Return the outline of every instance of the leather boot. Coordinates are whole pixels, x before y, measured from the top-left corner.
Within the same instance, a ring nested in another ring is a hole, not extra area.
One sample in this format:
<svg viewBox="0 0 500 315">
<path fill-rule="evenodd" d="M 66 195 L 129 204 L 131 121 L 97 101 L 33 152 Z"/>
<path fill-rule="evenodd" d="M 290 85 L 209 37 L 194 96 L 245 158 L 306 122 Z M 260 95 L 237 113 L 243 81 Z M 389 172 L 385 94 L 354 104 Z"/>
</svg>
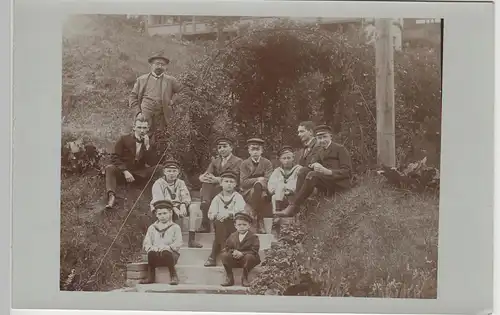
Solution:
<svg viewBox="0 0 500 315">
<path fill-rule="evenodd" d="M 171 278 L 170 285 L 178 285 L 179 283 L 179 281 L 177 273 L 175 267 L 172 267 L 171 271 L 170 269 L 170 274 Z"/>
<path fill-rule="evenodd" d="M 266 232 L 264 228 L 263 218 L 258 218 L 256 223 L 257 225 L 257 234 L 266 234 Z"/>
<path fill-rule="evenodd" d="M 200 243 L 196 242 L 195 237 L 195 232 L 191 231 L 189 231 L 189 236 L 188 247 L 191 248 L 201 248 L 203 247 Z"/>
<path fill-rule="evenodd" d="M 229 286 L 233 286 L 234 284 L 234 276 L 232 270 L 224 266 L 225 270 L 226 270 L 225 275 L 225 279 L 221 286 L 225 286 L 225 287 Z"/>
<path fill-rule="evenodd" d="M 248 280 L 248 272 L 245 268 L 243 271 L 242 280 L 241 278 L 241 283 L 243 287 L 249 287 L 250 285 L 250 284 Z"/>
<path fill-rule="evenodd" d="M 204 264 L 205 267 L 211 267 L 216 266 L 216 260 L 212 257 L 210 256 Z"/>
<path fill-rule="evenodd" d="M 106 206 L 106 209 L 112 209 L 115 203 L 115 194 L 111 192 L 109 193 L 108 194 L 108 198 Z"/>
</svg>

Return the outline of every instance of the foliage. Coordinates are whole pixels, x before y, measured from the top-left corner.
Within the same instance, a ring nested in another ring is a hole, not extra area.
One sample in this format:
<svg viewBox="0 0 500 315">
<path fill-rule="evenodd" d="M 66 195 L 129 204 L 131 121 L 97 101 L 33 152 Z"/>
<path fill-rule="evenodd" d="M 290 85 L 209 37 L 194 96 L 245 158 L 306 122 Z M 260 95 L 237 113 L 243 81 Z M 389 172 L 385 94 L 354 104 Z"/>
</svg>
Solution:
<svg viewBox="0 0 500 315">
<path fill-rule="evenodd" d="M 189 66 L 180 77 L 192 83 L 194 93 L 183 101 L 190 110 L 196 112 L 190 118 L 194 130 L 188 133 L 204 135 L 195 140 L 197 151 L 192 169 L 200 172 L 209 162 L 211 141 L 219 134 L 234 134 L 238 144 L 237 154 L 246 155 L 242 145 L 248 137 L 257 136 L 263 137 L 267 141 L 266 152 L 268 158 L 282 144 L 299 145 L 295 130 L 299 121 L 309 119 L 317 122 L 330 124 L 337 135 L 337 139 L 351 151 L 353 162 L 358 172 L 365 170 L 376 163 L 376 123 L 374 55 L 373 47 L 365 45 L 357 32 L 328 31 L 287 21 L 278 21 L 273 23 L 256 24 L 243 35 L 231 41 L 228 45 L 212 54 L 198 59 Z M 437 48 L 413 48 L 395 55 L 396 107 L 398 163 L 406 163 L 409 159 L 421 158 L 424 153 L 429 157 L 429 163 L 438 167 L 440 142 L 441 80 Z M 175 146 L 180 150 L 194 150 L 195 146 L 191 145 L 184 149 L 184 141 L 182 146 Z"/>
<path fill-rule="evenodd" d="M 427 158 L 425 157 L 421 160 L 409 164 L 403 169 L 384 167 L 379 173 L 387 179 L 388 183 L 398 188 L 412 190 L 418 192 L 423 192 L 430 189 L 435 190 L 439 190 L 440 174 L 438 169 L 426 165 Z"/>
<path fill-rule="evenodd" d="M 98 172 L 102 170 L 101 163 L 103 157 L 107 155 L 103 150 L 98 150 L 93 144 L 85 143 L 81 137 L 72 141 L 63 142 L 61 153 L 61 168 L 64 175 L 74 174 L 76 175 L 86 173 L 93 170 Z"/>
<path fill-rule="evenodd" d="M 320 201 L 318 208 L 307 204 L 308 218 L 302 221 L 301 231 L 295 239 L 298 244 L 281 241 L 266 254 L 264 271 L 252 284 L 252 292 L 256 294 L 266 294 L 270 293 L 281 295 L 288 286 L 298 282 L 301 274 L 309 274 L 313 283 L 321 284 L 320 295 L 329 296 L 384 297 L 413 298 L 436 298 L 437 264 L 438 198 L 434 195 L 423 195 L 407 192 L 396 191 L 384 183 L 383 177 L 375 174 L 367 174 L 361 178 L 359 186 L 341 196 Z M 280 279 L 277 275 L 292 275 L 292 280 Z"/>
</svg>

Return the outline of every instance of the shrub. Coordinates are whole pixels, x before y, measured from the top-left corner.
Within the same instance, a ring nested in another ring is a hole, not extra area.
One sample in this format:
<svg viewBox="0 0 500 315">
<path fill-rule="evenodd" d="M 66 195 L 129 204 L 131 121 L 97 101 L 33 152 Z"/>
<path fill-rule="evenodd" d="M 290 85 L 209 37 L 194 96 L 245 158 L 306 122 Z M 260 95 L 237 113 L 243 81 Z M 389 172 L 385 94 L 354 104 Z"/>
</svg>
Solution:
<svg viewBox="0 0 500 315">
<path fill-rule="evenodd" d="M 252 293 L 263 294 L 273 289 L 275 294 L 282 294 L 287 287 L 303 273 L 311 274 L 312 281 L 321 285 L 320 295 L 329 296 L 384 297 L 415 298 L 435 298 L 437 293 L 437 264 L 438 198 L 434 195 L 421 195 L 413 193 L 397 191 L 386 184 L 381 176 L 369 174 L 362 177 L 358 186 L 341 196 L 320 201 L 318 208 L 308 204 L 308 219 L 301 222 L 305 237 L 299 237 L 296 244 L 289 244 L 282 241 L 269 251 L 264 262 L 264 273 L 252 283 Z M 294 275 L 291 281 L 285 279 L 279 280 L 274 276 L 280 274 Z"/>
</svg>

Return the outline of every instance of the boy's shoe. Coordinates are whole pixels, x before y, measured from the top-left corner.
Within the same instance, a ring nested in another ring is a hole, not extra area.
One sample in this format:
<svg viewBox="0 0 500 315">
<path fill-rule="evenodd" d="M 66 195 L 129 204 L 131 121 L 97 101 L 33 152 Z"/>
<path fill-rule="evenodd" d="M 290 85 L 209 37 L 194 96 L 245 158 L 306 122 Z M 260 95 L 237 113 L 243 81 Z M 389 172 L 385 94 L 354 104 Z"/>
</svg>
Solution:
<svg viewBox="0 0 500 315">
<path fill-rule="evenodd" d="M 179 281 L 177 273 L 174 271 L 173 273 L 172 271 L 170 285 L 178 285 Z"/>
<path fill-rule="evenodd" d="M 249 287 L 250 285 L 249 280 L 248 282 L 248 277 L 244 276 L 242 276 L 241 283 L 243 287 Z"/>
<path fill-rule="evenodd" d="M 226 272 L 225 280 L 221 285 L 221 286 L 225 286 L 225 287 L 229 286 L 233 286 L 234 284 L 234 278 L 233 274 L 227 274 Z"/>
<path fill-rule="evenodd" d="M 189 231 L 189 236 L 188 247 L 191 248 L 201 248 L 203 247 L 200 243 L 196 242 L 195 237 L 195 232 L 191 231 Z"/>
<path fill-rule="evenodd" d="M 216 262 L 215 259 L 214 259 L 211 257 L 210 256 L 204 264 L 205 267 L 211 267 L 216 266 Z"/>
<path fill-rule="evenodd" d="M 106 209 L 112 209 L 114 207 L 115 201 L 115 195 L 113 193 L 109 193 L 108 196 L 107 204 L 106 205 Z"/>
</svg>

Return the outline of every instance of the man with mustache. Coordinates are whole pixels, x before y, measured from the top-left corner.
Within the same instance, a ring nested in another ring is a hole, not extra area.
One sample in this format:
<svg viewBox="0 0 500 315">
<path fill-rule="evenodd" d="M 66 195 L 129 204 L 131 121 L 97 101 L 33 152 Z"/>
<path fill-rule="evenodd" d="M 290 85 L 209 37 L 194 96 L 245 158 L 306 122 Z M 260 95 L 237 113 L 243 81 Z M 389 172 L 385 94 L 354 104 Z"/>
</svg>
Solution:
<svg viewBox="0 0 500 315">
<path fill-rule="evenodd" d="M 345 147 L 332 141 L 332 131 L 330 126 L 322 125 L 315 128 L 315 135 L 317 139 L 319 147 L 318 151 L 311 160 L 311 164 L 301 169 L 298 175 L 295 199 L 291 202 L 289 206 L 283 210 L 275 213 L 276 217 L 290 217 L 295 215 L 305 200 L 311 195 L 315 188 L 335 193 L 349 189 L 351 184 L 352 167 L 350 155 Z"/>
<path fill-rule="evenodd" d="M 172 100 L 173 96 L 186 90 L 177 79 L 172 76 L 166 74 L 167 65 L 171 62 L 168 58 L 160 54 L 156 54 L 148 59 L 150 66 L 151 72 L 138 77 L 129 96 L 129 107 L 136 107 L 145 117 L 150 123 L 150 133 L 152 134 L 159 128 L 164 128 L 172 115 Z"/>
<path fill-rule="evenodd" d="M 156 173 L 160 173 L 161 167 L 155 171 L 155 167 L 159 160 L 154 147 L 151 143 L 148 135 L 149 127 L 149 121 L 139 112 L 134 119 L 133 133 L 121 136 L 117 142 L 112 157 L 111 164 L 107 165 L 105 169 L 105 176 L 107 196 L 108 200 L 106 206 L 107 209 L 113 208 L 115 202 L 115 198 L 118 179 L 124 179 L 129 183 L 135 182 L 138 179 L 146 181 Z"/>
</svg>

